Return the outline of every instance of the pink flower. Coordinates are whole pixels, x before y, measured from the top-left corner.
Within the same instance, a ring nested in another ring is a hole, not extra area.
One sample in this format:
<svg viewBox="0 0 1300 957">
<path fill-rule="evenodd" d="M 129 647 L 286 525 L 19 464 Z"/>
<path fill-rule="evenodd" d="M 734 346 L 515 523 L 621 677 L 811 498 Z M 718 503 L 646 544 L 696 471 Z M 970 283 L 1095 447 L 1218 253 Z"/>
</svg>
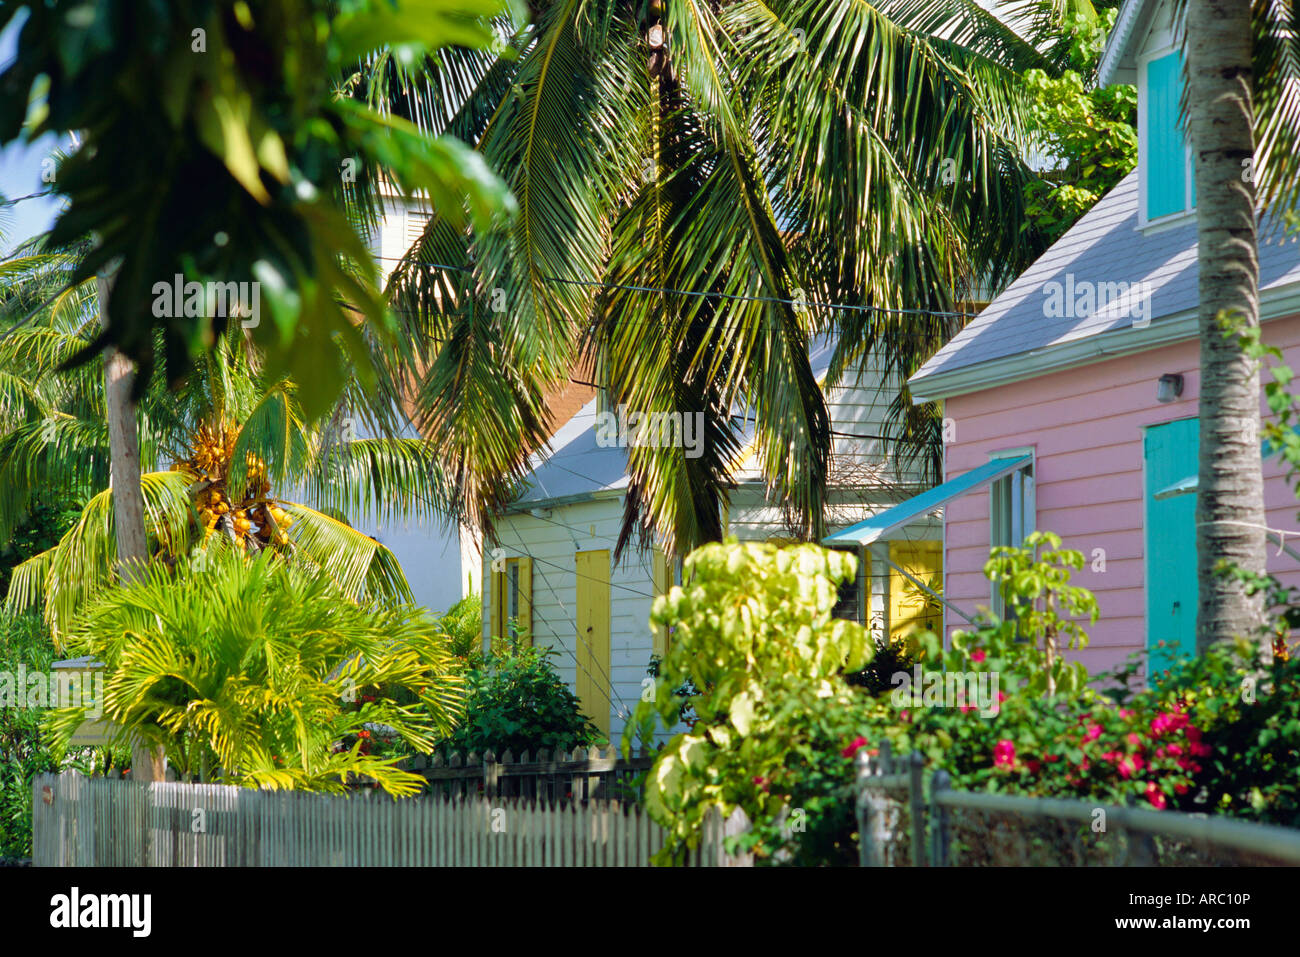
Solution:
<svg viewBox="0 0 1300 957">
<path fill-rule="evenodd" d="M 971 653 L 971 660 L 976 663 L 982 663 L 987 657 L 986 652 L 982 649 L 977 649 Z"/>
<path fill-rule="evenodd" d="M 1086 740 L 1095 740 L 1099 738 L 1102 732 L 1102 730 L 1100 726 L 1096 724 L 1089 725 L 1085 736 Z"/>
<path fill-rule="evenodd" d="M 993 753 L 994 755 L 994 765 L 1000 767 L 1004 766 L 1009 767 L 1014 764 L 1015 758 L 1015 745 L 1010 739 L 1004 739 L 996 743 Z"/>
<path fill-rule="evenodd" d="M 905 709 L 900 712 L 900 716 L 903 721 L 910 721 L 910 710 Z"/>
<path fill-rule="evenodd" d="M 1025 761 L 1025 766 L 1028 771 L 1033 774 L 1036 774 L 1040 771 L 1041 765 L 1039 761 L 1030 759 Z"/>
<path fill-rule="evenodd" d="M 1135 733 L 1130 733 L 1128 736 L 1128 740 L 1131 745 L 1137 746 L 1140 744 L 1141 740 L 1139 735 Z"/>
<path fill-rule="evenodd" d="M 1148 783 L 1145 795 L 1151 805 L 1157 809 L 1165 809 L 1167 806 L 1167 799 L 1165 795 L 1154 782 Z"/>
<path fill-rule="evenodd" d="M 1119 714 L 1121 719 L 1129 719 L 1134 716 L 1134 712 L 1130 710 L 1124 709 L 1120 709 Z"/>
<path fill-rule="evenodd" d="M 999 690 L 997 697 L 999 703 L 1003 702 L 1007 700 L 1007 695 L 1003 692 Z"/>
<path fill-rule="evenodd" d="M 844 757 L 851 758 L 855 755 L 857 751 L 866 746 L 868 742 L 866 738 L 862 736 L 858 736 L 845 748 L 841 752 Z"/>
<path fill-rule="evenodd" d="M 1125 758 L 1118 762 L 1117 768 L 1120 777 L 1127 780 L 1133 773 L 1133 769 L 1130 763 L 1129 759 Z"/>
</svg>

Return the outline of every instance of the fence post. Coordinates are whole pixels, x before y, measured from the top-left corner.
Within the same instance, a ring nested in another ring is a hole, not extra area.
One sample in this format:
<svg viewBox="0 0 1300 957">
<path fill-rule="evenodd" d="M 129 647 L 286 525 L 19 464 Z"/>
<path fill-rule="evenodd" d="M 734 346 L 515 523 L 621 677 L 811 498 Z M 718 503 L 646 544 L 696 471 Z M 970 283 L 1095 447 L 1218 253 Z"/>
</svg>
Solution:
<svg viewBox="0 0 1300 957">
<path fill-rule="evenodd" d="M 923 778 L 924 758 L 919 751 L 912 751 L 909 756 L 909 796 L 910 802 L 912 863 L 914 867 L 922 867 L 926 865 L 925 850 L 926 825 L 923 798 Z"/>
<path fill-rule="evenodd" d="M 1121 817 L 1120 826 L 1124 831 L 1126 848 L 1124 866 L 1135 867 L 1149 867 L 1158 865 L 1156 849 L 1153 836 L 1148 833 L 1131 829 L 1128 825 L 1126 814 L 1112 815 Z M 1135 804 L 1135 796 L 1131 793 L 1126 796 L 1125 806 L 1132 808 Z"/>
<path fill-rule="evenodd" d="M 869 779 L 872 773 L 871 761 L 866 748 L 858 749 L 855 760 L 856 772 L 856 810 L 859 839 L 859 866 L 864 867 L 873 866 L 872 861 L 870 823 L 867 804 Z"/>
<path fill-rule="evenodd" d="M 931 805 L 930 826 L 931 866 L 936 867 L 948 866 L 948 857 L 950 836 L 949 829 L 949 810 L 938 802 L 939 796 L 951 789 L 951 779 L 948 771 L 941 769 L 935 772 L 931 779 Z"/>
</svg>

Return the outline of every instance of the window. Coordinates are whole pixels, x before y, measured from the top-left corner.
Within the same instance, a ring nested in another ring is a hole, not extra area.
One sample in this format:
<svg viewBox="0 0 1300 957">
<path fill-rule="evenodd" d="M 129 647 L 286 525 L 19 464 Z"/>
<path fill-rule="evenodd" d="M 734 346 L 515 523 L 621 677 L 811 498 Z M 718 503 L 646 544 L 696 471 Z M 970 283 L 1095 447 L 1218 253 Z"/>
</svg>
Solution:
<svg viewBox="0 0 1300 957">
<path fill-rule="evenodd" d="M 832 610 L 832 617 L 861 623 L 865 622 L 864 611 L 865 606 L 867 564 L 861 549 L 843 549 L 854 554 L 858 561 L 857 571 L 853 579 L 840 584 L 836 604 Z"/>
<path fill-rule="evenodd" d="M 514 637 L 526 634 L 530 644 L 532 640 L 532 571 L 530 558 L 511 558 L 505 560 L 500 569 L 491 573 L 490 637 Z"/>
<path fill-rule="evenodd" d="M 990 488 L 990 546 L 1020 546 L 1036 524 L 1033 467 L 1032 463 L 993 482 Z M 1006 611 L 995 585 L 992 596 L 992 610 L 999 618 L 1004 618 Z"/>
<path fill-rule="evenodd" d="M 1192 172 L 1192 154 L 1180 115 L 1180 100 L 1183 86 L 1182 55 L 1177 50 L 1149 59 L 1141 69 L 1140 108 L 1142 185 L 1144 197 L 1144 221 L 1152 221 L 1195 209 L 1195 190 Z"/>
</svg>

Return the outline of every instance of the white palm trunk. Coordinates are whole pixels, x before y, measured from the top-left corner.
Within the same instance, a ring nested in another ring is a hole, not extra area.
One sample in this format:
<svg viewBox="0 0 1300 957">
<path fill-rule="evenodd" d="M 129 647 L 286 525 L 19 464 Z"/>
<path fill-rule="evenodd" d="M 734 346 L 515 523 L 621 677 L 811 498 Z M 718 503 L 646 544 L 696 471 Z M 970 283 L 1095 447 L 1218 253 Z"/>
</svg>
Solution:
<svg viewBox="0 0 1300 957">
<path fill-rule="evenodd" d="M 1253 180 L 1254 132 L 1253 128 L 1251 4 L 1240 0 L 1189 0 L 1187 16 L 1187 109 L 1194 161 L 1198 225 L 1200 364 L 1199 424 L 1200 434 L 1197 524 L 1199 603 L 1197 622 L 1197 652 L 1238 635 L 1256 638 L 1264 615 L 1260 598 L 1248 598 L 1237 583 L 1215 572 L 1224 561 L 1261 573 L 1265 567 L 1265 528 L 1260 441 L 1260 380 L 1258 366 L 1242 352 L 1236 336 L 1224 336 L 1221 322 L 1225 316 L 1250 325 L 1259 325 L 1258 262 L 1255 187 Z"/>
</svg>

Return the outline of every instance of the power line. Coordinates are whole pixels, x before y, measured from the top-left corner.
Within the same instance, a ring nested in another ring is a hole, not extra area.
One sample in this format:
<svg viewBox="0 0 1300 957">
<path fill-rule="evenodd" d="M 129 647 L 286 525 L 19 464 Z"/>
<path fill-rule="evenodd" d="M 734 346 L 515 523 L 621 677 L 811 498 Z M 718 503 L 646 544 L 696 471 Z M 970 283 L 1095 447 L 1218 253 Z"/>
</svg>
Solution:
<svg viewBox="0 0 1300 957">
<path fill-rule="evenodd" d="M 0 200 L 0 207 L 15 205 L 20 202 L 49 195 L 55 192 L 52 188 L 46 190 L 10 199 L 6 199 Z"/>
<path fill-rule="evenodd" d="M 739 301 L 781 303 L 795 307 L 813 307 L 895 315 L 918 315 L 945 318 L 973 319 L 978 314 L 922 309 L 896 309 L 867 305 L 827 303 L 808 300 L 785 299 L 778 297 L 750 296 L 709 291 L 680 290 L 667 288 L 564 278 L 543 275 L 537 277 L 546 282 L 659 294 L 725 299 Z M 473 274 L 473 268 L 397 257 L 376 256 L 377 260 L 405 263 L 432 268 Z"/>
</svg>

